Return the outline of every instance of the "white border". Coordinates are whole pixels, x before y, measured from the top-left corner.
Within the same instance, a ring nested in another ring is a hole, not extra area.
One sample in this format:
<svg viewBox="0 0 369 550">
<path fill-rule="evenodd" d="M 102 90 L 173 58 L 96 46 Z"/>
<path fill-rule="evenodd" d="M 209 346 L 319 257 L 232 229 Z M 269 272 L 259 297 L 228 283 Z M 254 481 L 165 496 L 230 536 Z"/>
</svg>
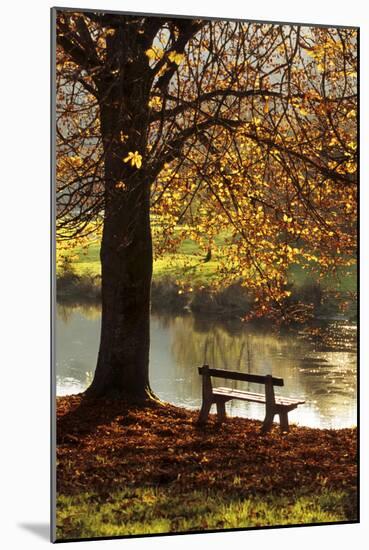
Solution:
<svg viewBox="0 0 369 550">
<path fill-rule="evenodd" d="M 1 464 L 2 482 L 1 489 L 2 519 L 1 537 L 4 548 L 26 548 L 31 550 L 47 543 L 47 527 L 49 520 L 49 201 L 49 102 L 50 8 L 54 4 L 47 0 L 28 2 L 20 0 L 1 9 L 1 126 L 3 161 L 1 169 L 1 252 L 0 289 L 2 294 L 0 318 L 3 322 L 1 354 Z M 361 190 L 362 286 L 361 290 L 362 332 L 364 337 L 368 323 L 369 305 L 364 276 L 368 271 L 366 240 L 368 225 L 366 213 L 368 202 L 368 76 L 369 72 L 368 47 L 369 20 L 365 12 L 365 3 L 360 1 L 311 0 L 307 2 L 264 0 L 260 2 L 243 2 L 232 0 L 217 4 L 212 0 L 187 0 L 183 3 L 158 0 L 154 3 L 146 0 L 123 1 L 113 0 L 78 0 L 59 4 L 77 7 L 221 17 L 361 26 L 362 59 L 361 64 L 361 95 L 362 99 L 361 144 L 362 155 Z M 368 532 L 368 465 L 368 413 L 369 395 L 362 399 L 361 422 L 361 471 L 362 491 L 361 524 L 243 532 L 80 543 L 95 548 L 124 546 L 131 549 L 165 550 L 173 547 L 187 549 L 188 545 L 198 548 L 213 544 L 247 544 L 251 546 L 280 548 L 295 545 L 302 550 L 333 544 L 336 550 L 346 550 L 353 542 L 360 550 Z M 361 387 L 368 394 L 368 345 L 362 337 Z"/>
</svg>

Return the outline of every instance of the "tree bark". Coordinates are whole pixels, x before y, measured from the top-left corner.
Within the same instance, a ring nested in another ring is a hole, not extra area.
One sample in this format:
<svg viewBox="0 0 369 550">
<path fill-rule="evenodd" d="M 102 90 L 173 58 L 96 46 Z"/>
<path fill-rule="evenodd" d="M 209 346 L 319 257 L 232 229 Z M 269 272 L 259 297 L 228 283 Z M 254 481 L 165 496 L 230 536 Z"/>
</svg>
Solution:
<svg viewBox="0 0 369 550">
<path fill-rule="evenodd" d="M 149 185 L 143 182 L 122 201 L 119 208 L 115 207 L 106 211 L 101 250 L 102 282 L 102 321 L 99 353 L 94 379 L 87 393 L 96 397 L 107 396 L 118 397 L 133 401 L 140 401 L 152 396 L 148 377 L 150 337 L 150 292 L 152 272 L 152 243 L 149 212 Z"/>
<path fill-rule="evenodd" d="M 99 354 L 94 379 L 86 393 L 95 397 L 117 397 L 132 401 L 143 401 L 153 396 L 149 383 L 150 311 L 150 294 L 153 258 L 150 219 L 150 177 L 145 171 L 145 166 L 139 167 L 123 160 L 129 151 L 139 151 L 143 156 L 146 146 L 145 118 L 147 114 L 146 82 L 142 78 L 141 87 L 125 84 L 128 90 L 124 94 L 120 84 L 108 87 L 110 93 L 100 93 L 106 99 L 100 107 L 100 116 L 105 155 L 105 197 L 104 224 L 100 255 L 102 274 L 102 321 Z M 129 125 L 133 128 L 129 142 L 125 142 L 120 136 Z"/>
</svg>

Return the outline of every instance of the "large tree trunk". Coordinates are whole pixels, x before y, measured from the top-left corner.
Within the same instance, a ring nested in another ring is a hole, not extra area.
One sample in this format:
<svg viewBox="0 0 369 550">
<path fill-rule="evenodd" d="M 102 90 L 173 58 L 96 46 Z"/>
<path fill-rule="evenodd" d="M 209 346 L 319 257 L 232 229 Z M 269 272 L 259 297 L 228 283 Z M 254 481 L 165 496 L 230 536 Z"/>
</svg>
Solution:
<svg viewBox="0 0 369 550">
<path fill-rule="evenodd" d="M 140 35 L 133 29 L 131 34 L 126 30 L 117 30 L 117 37 L 107 38 L 107 58 L 106 65 L 109 69 L 99 84 L 101 132 L 104 146 L 105 178 L 105 203 L 103 235 L 100 254 L 102 273 L 102 321 L 99 353 L 94 379 L 87 393 L 98 397 L 115 396 L 134 401 L 146 399 L 152 396 L 148 377 L 150 337 L 150 294 L 153 260 L 150 221 L 150 189 L 151 179 L 146 166 L 136 166 L 124 160 L 128 153 L 137 151 L 144 157 L 147 144 L 149 110 L 148 103 L 152 76 L 138 39 Z"/>
<path fill-rule="evenodd" d="M 87 392 L 91 395 L 120 397 L 134 401 L 145 399 L 151 396 L 148 373 L 150 337 L 150 293 L 152 270 L 152 244 L 149 213 L 149 186 L 143 181 L 134 192 L 129 193 L 118 209 L 116 204 L 106 212 L 101 251 L 102 281 L 102 320 L 100 346 L 97 365 L 93 382 Z"/>
<path fill-rule="evenodd" d="M 105 153 L 105 205 L 103 234 L 100 254 L 102 273 L 102 321 L 99 353 L 94 379 L 86 393 L 97 397 L 106 396 L 120 397 L 132 401 L 139 401 L 152 397 L 148 377 L 150 337 L 150 294 L 153 258 L 150 219 L 150 178 L 145 172 L 145 167 L 140 168 L 123 161 L 128 151 L 145 151 L 146 143 L 145 125 L 142 116 L 148 100 L 143 100 L 132 85 L 130 89 L 131 96 L 124 99 L 123 104 L 130 105 L 128 112 L 134 112 L 135 108 L 139 114 L 127 120 L 119 107 L 122 103 L 119 90 L 109 92 L 110 101 L 101 107 L 101 124 Z M 120 136 L 126 126 L 134 123 L 135 129 L 134 134 L 135 138 L 131 143 L 122 142 Z"/>
</svg>

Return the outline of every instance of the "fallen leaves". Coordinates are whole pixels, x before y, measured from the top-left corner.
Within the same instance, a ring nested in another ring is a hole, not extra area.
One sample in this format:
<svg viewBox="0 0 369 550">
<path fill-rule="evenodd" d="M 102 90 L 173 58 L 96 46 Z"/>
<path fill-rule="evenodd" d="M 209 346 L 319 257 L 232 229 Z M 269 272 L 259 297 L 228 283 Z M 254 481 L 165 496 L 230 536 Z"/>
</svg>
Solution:
<svg viewBox="0 0 369 550">
<path fill-rule="evenodd" d="M 278 425 L 266 436 L 260 435 L 260 421 L 230 417 L 220 428 L 212 414 L 208 424 L 200 429 L 196 423 L 198 413 L 169 405 L 151 404 L 143 408 L 128 406 L 122 401 L 90 400 L 81 396 L 58 397 L 57 456 L 58 460 L 57 477 L 58 491 L 64 494 L 75 494 L 83 490 L 113 490 L 126 485 L 136 486 L 174 483 L 183 488 L 194 489 L 212 488 L 226 492 L 233 487 L 235 477 L 241 494 L 266 494 L 271 491 L 287 494 L 292 493 L 297 485 L 313 492 L 323 488 L 356 490 L 356 429 L 320 430 L 293 426 L 289 434 L 280 435 Z"/>
</svg>

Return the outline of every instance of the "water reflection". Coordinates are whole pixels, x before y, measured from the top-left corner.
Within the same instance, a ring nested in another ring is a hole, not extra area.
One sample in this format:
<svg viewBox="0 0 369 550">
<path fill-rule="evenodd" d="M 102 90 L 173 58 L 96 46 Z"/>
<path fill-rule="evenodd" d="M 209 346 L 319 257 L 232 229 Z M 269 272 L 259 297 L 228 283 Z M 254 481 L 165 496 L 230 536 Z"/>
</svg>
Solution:
<svg viewBox="0 0 369 550">
<path fill-rule="evenodd" d="M 196 319 L 191 316 L 163 316 L 153 315 L 151 322 L 150 378 L 153 390 L 164 400 L 191 408 L 198 408 L 201 403 L 201 381 L 196 368 L 205 362 L 216 368 L 238 370 L 284 377 L 286 387 L 278 388 L 278 394 L 291 396 L 304 397 L 307 403 L 290 413 L 291 422 L 317 427 L 348 427 L 356 424 L 356 353 L 355 348 L 356 326 L 342 322 L 331 323 L 327 329 L 327 340 L 321 340 L 289 334 L 277 335 L 269 330 L 253 329 L 239 322 L 221 323 L 217 321 Z M 63 395 L 83 391 L 91 381 L 96 361 L 100 329 L 100 311 L 96 308 L 90 308 L 58 306 L 56 332 L 57 380 L 57 395 Z M 260 405 L 234 401 L 227 405 L 229 414 L 263 418 L 263 409 Z M 247 383 L 234 382 L 234 387 L 247 388 Z M 336 340 L 332 345 L 332 334 Z M 261 390 L 253 385 L 256 391 Z"/>
</svg>

